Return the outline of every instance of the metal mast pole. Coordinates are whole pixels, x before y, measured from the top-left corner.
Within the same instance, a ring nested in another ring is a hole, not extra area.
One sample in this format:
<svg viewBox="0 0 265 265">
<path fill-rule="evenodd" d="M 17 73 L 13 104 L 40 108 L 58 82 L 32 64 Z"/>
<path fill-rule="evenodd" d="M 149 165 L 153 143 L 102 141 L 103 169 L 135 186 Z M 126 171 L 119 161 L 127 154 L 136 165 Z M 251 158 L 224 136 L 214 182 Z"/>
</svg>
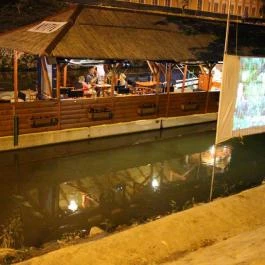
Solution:
<svg viewBox="0 0 265 265">
<path fill-rule="evenodd" d="M 231 0 L 229 0 L 228 2 L 228 6 L 227 21 L 226 28 L 225 43 L 224 50 L 224 54 L 227 54 L 228 44 L 229 35 L 230 21 L 230 14 Z"/>
</svg>

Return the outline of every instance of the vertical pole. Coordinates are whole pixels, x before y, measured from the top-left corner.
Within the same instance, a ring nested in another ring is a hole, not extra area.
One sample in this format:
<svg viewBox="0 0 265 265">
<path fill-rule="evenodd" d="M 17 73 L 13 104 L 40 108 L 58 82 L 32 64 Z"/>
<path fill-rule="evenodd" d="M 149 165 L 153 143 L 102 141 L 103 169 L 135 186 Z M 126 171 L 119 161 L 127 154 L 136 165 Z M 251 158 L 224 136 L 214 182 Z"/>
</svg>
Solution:
<svg viewBox="0 0 265 265">
<path fill-rule="evenodd" d="M 155 80 L 154 81 L 158 83 L 159 81 L 160 83 L 160 70 L 158 65 L 154 64 L 155 76 Z"/>
<path fill-rule="evenodd" d="M 228 45 L 229 31 L 230 21 L 230 14 L 231 0 L 229 0 L 228 5 L 227 21 L 226 28 L 225 44 L 224 47 L 224 57 L 226 53 L 227 55 Z M 210 193 L 209 199 L 211 202 L 212 198 L 213 192 L 213 187 L 215 172 L 216 156 L 217 140 L 215 140 L 214 151 L 214 160 L 212 172 L 211 182 Z M 209 71 L 212 70 L 212 66 L 209 70 Z M 219 117 L 218 118 L 219 120 Z M 217 134 L 216 135 L 217 137 Z"/>
<path fill-rule="evenodd" d="M 16 105 L 18 101 L 18 51 L 16 50 L 14 50 L 14 54 L 13 69 L 13 75 L 14 81 L 13 79 L 14 85 L 14 102 L 15 100 L 13 111 L 13 142 L 14 146 L 16 146 L 18 145 L 19 127 L 19 119 L 16 113 Z"/>
<path fill-rule="evenodd" d="M 184 91 L 186 79 L 187 71 L 188 66 L 186 65 L 185 64 L 183 76 L 182 91 L 181 90 L 182 94 Z"/>
<path fill-rule="evenodd" d="M 229 33 L 230 21 L 230 12 L 231 4 L 231 0 L 229 0 L 228 5 L 227 19 L 226 30 L 225 41 L 224 50 L 224 54 L 227 54 L 228 46 Z"/>
<path fill-rule="evenodd" d="M 171 75 L 171 67 L 172 69 L 171 65 L 172 67 L 171 63 L 168 63 L 167 66 L 166 76 L 167 92 L 169 95 L 170 89 Z"/>
<path fill-rule="evenodd" d="M 215 173 L 216 157 L 216 150 L 217 146 L 215 143 L 214 148 L 214 158 L 212 171 L 211 180 L 210 193 L 209 197 L 209 201 L 212 201 L 213 189 L 214 179 Z"/>
<path fill-rule="evenodd" d="M 210 92 L 211 77 L 212 69 L 214 68 L 215 64 L 209 64 L 208 67 L 209 65 L 209 70 L 207 84 L 207 89 L 205 108 L 205 113 L 209 112 L 208 111 L 209 100 L 210 94 L 209 90 Z"/>
<path fill-rule="evenodd" d="M 153 66 L 151 62 L 147 60 L 147 63 L 151 72 L 152 80 L 150 78 L 150 81 L 155 81 L 153 80 L 154 78 L 154 70 Z"/>
<path fill-rule="evenodd" d="M 57 63 L 56 66 L 56 96 L 58 100 L 60 97 L 60 89 L 61 79 L 60 64 Z"/>
<path fill-rule="evenodd" d="M 68 66 L 67 63 L 65 66 L 64 64 L 63 71 L 63 86 L 66 87 L 67 83 L 67 72 L 68 68 L 67 70 Z"/>
<path fill-rule="evenodd" d="M 111 81 L 111 97 L 114 97 L 114 93 L 116 82 L 116 67 L 114 66 L 111 71 L 112 71 L 112 75 L 111 78 L 112 76 Z"/>
<path fill-rule="evenodd" d="M 57 129 L 60 129 L 61 127 L 61 109 L 60 92 L 61 75 L 60 66 L 60 65 L 58 62 L 56 65 L 56 96 L 58 105 L 57 114 L 58 120 Z"/>
<path fill-rule="evenodd" d="M 166 80 L 167 88 L 166 86 L 167 90 L 167 105 L 166 112 L 166 116 L 167 118 L 169 113 L 170 97 L 170 84 L 171 78 L 172 64 L 170 63 L 168 64 L 166 64 Z"/>
<path fill-rule="evenodd" d="M 18 101 L 18 52 L 16 49 L 14 52 L 14 58 L 13 65 L 14 63 L 13 67 L 14 69 L 13 73 L 14 77 L 13 75 L 14 81 L 14 99 L 16 104 Z"/>
<path fill-rule="evenodd" d="M 17 115 L 15 114 L 13 117 L 13 142 L 14 146 L 17 146 L 18 145 L 19 129 L 19 119 Z"/>
</svg>

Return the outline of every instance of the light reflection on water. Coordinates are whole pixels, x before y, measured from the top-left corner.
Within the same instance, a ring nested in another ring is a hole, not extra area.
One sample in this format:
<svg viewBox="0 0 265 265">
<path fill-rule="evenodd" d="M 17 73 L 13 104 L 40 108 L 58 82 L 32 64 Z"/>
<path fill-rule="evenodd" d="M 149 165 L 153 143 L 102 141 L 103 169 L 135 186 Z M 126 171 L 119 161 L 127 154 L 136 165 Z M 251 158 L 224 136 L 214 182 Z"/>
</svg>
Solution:
<svg viewBox="0 0 265 265">
<path fill-rule="evenodd" d="M 226 171 L 229 166 L 231 158 L 232 152 L 232 147 L 229 145 L 222 144 L 224 145 L 218 145 L 216 148 L 214 144 L 207 150 L 204 152 L 200 153 L 200 163 L 211 166 L 215 166 L 216 170 L 220 172 L 221 173 L 225 171 Z M 193 155 L 196 156 L 196 154 Z"/>
<path fill-rule="evenodd" d="M 0 203 L 1 208 L 8 210 L 0 212 L 0 222 L 4 227 L 13 218 L 19 218 L 21 225 L 20 234 L 24 234 L 24 245 L 39 245 L 46 241 L 61 238 L 63 233 L 87 230 L 96 225 L 107 231 L 114 231 L 118 226 L 144 222 L 153 218 L 192 207 L 194 204 L 209 201 L 214 161 L 215 155 L 215 177 L 213 183 L 213 197 L 226 196 L 262 183 L 265 170 L 264 156 L 265 152 L 261 147 L 265 140 L 263 135 L 247 138 L 243 144 L 236 140 L 230 142 L 213 149 L 215 133 L 211 130 L 215 127 L 214 123 L 200 125 L 115 137 L 105 138 L 17 151 L 0 153 L 1 174 Z"/>
</svg>

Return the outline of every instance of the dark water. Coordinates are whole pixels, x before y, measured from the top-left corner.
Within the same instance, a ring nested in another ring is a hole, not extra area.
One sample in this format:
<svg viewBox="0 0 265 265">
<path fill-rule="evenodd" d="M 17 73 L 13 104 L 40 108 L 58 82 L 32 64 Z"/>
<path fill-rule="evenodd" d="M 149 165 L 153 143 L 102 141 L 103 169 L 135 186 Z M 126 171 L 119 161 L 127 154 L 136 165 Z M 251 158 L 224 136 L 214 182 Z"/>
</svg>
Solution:
<svg viewBox="0 0 265 265">
<path fill-rule="evenodd" d="M 45 242 L 62 238 L 65 234 L 73 232 L 87 233 L 91 227 L 96 225 L 109 232 L 114 231 L 118 226 L 144 222 L 159 216 L 186 209 L 197 203 L 208 202 L 211 188 L 213 163 L 214 124 L 207 124 L 156 131 L 56 145 L 18 151 L 0 153 L 1 176 L 0 197 L 0 214 L 1 244 L 19 247 L 23 244 L 29 246 L 39 246 Z M 216 151 L 216 159 L 215 176 L 213 180 L 213 198 L 230 195 L 251 187 L 259 185 L 263 182 L 265 174 L 265 134 L 245 138 L 241 140 L 236 139 L 218 147 Z"/>
</svg>

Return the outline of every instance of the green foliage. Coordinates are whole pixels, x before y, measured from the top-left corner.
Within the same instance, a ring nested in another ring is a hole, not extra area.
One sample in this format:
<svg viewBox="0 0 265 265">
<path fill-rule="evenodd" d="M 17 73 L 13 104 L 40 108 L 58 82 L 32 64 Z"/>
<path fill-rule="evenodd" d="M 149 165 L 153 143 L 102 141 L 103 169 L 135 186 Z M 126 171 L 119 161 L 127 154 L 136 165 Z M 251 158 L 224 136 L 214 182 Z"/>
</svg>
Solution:
<svg viewBox="0 0 265 265">
<path fill-rule="evenodd" d="M 62 0 L 16 0 L 14 1 L 2 1 L 0 5 L 0 32 L 6 31 L 15 28 L 38 21 L 57 12 L 65 6 L 65 2 Z"/>
<path fill-rule="evenodd" d="M 6 223 L 5 225 L 1 225 L 2 231 L 1 230 L 0 243 L 0 247 L 5 248 L 18 248 L 22 247 L 24 241 L 23 232 L 22 222 L 21 218 L 19 214 L 14 214 L 14 216 L 10 217 Z"/>
</svg>

